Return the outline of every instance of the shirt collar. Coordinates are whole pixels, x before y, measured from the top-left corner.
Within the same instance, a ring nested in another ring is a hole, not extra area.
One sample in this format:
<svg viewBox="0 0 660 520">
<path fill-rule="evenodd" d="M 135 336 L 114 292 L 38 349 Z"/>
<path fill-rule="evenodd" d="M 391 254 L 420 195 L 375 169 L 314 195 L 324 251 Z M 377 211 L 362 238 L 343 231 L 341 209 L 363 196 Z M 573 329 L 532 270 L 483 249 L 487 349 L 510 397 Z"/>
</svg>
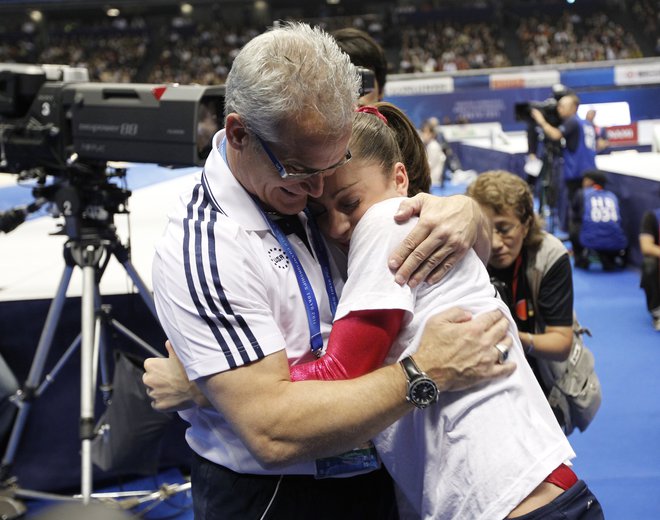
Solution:
<svg viewBox="0 0 660 520">
<path fill-rule="evenodd" d="M 225 129 L 217 132 L 213 138 L 211 151 L 205 163 L 203 177 L 210 191 L 209 196 L 215 207 L 249 231 L 267 231 L 268 227 L 256 203 L 251 196 L 233 175 L 221 153 L 220 148 L 225 137 Z"/>
</svg>

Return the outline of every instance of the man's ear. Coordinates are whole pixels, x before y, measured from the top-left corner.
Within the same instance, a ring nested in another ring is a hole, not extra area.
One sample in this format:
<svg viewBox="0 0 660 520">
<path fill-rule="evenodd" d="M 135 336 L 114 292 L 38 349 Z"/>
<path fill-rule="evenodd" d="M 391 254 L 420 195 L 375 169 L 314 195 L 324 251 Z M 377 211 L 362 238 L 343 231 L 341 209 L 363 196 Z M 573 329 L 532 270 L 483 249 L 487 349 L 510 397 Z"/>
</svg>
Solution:
<svg viewBox="0 0 660 520">
<path fill-rule="evenodd" d="M 394 179 L 396 190 L 401 196 L 408 196 L 408 191 L 409 181 L 407 172 L 405 166 L 400 162 L 395 163 L 395 172 Z"/>
<path fill-rule="evenodd" d="M 227 143 L 233 148 L 240 150 L 244 149 L 248 141 L 248 133 L 246 128 L 239 115 L 235 113 L 231 113 L 226 117 L 225 126 Z"/>
</svg>

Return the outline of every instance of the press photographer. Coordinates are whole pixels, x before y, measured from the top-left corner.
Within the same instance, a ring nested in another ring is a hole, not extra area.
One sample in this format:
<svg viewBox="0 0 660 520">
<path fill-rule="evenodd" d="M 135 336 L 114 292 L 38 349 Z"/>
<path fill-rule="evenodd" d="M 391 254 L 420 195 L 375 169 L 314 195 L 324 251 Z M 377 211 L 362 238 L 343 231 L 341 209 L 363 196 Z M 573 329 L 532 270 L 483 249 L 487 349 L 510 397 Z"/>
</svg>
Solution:
<svg viewBox="0 0 660 520">
<path fill-rule="evenodd" d="M 554 126 L 559 126 L 561 119 L 557 111 L 557 104 L 559 99 L 570 92 L 568 88 L 561 84 L 555 84 L 552 88 L 552 96 L 542 101 L 531 101 L 515 104 L 515 118 L 519 121 L 525 121 L 527 124 L 527 130 L 528 152 L 529 156 L 535 158 L 540 155 L 539 145 L 542 143 L 546 145 L 543 132 L 531 115 L 531 109 L 537 109 L 541 111 L 548 122 Z"/>
<path fill-rule="evenodd" d="M 532 109 L 536 109 L 542 112 L 547 121 L 559 126 L 561 119 L 557 111 L 557 101 L 569 91 L 563 84 L 555 84 L 552 88 L 552 96 L 542 101 L 532 101 L 516 104 L 514 109 L 516 121 L 525 121 L 528 145 L 528 155 L 526 159 L 525 170 L 528 182 L 533 188 L 539 200 L 539 213 L 545 217 L 548 229 L 554 232 L 557 210 L 557 203 L 561 173 L 560 156 L 560 143 L 547 139 L 540 127 L 531 115 Z"/>
<path fill-rule="evenodd" d="M 558 192 L 562 195 L 558 205 L 559 221 L 562 229 L 567 231 L 568 221 L 568 201 L 572 200 L 575 193 L 582 185 L 582 176 L 585 172 L 596 169 L 595 161 L 596 149 L 596 133 L 594 125 L 589 121 L 581 119 L 577 114 L 579 99 L 575 93 L 569 93 L 560 98 L 557 104 L 557 111 L 562 122 L 555 126 L 548 121 L 543 112 L 535 108 L 531 108 L 531 116 L 542 130 L 546 139 L 556 143 L 563 142 L 562 150 L 562 179 L 566 189 Z"/>
</svg>

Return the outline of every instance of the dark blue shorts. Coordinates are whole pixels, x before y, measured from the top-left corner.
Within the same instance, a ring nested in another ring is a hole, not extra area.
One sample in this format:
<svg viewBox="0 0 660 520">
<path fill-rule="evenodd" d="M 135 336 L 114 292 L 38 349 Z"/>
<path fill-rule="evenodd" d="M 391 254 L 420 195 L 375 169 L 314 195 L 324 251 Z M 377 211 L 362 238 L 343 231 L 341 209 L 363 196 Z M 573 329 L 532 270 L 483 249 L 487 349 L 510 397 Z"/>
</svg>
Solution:
<svg viewBox="0 0 660 520">
<path fill-rule="evenodd" d="M 554 500 L 548 504 L 525 515 L 517 517 L 512 520 L 599 520 L 604 519 L 602 508 L 598 500 L 583 481 L 580 480 Z"/>
</svg>

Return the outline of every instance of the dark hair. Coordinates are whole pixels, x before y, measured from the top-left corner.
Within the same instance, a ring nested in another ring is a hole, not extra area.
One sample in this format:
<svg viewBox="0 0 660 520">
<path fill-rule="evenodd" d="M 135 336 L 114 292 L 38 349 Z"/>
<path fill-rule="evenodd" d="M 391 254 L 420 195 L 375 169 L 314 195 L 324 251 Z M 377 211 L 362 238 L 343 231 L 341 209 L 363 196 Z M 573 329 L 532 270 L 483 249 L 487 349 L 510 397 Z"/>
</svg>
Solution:
<svg viewBox="0 0 660 520">
<path fill-rule="evenodd" d="M 374 162 L 380 165 L 384 171 L 391 172 L 396 162 L 400 162 L 405 165 L 409 178 L 408 196 L 413 196 L 420 192 L 429 192 L 431 184 L 430 170 L 425 147 L 415 127 L 408 117 L 396 106 L 387 102 L 379 102 L 374 105 L 387 120 L 387 124 L 375 115 L 364 112 L 356 113 L 349 147 L 353 155 L 354 161 Z"/>
<path fill-rule="evenodd" d="M 381 93 L 383 93 L 387 74 L 388 66 L 384 51 L 380 44 L 371 36 L 367 33 L 355 28 L 350 27 L 337 30 L 331 33 L 336 40 L 339 46 L 350 58 L 353 64 L 360 67 L 364 67 L 373 71 Z"/>
<path fill-rule="evenodd" d="M 587 178 L 591 180 L 595 183 L 603 187 L 607 184 L 607 178 L 606 173 L 600 170 L 589 170 L 583 174 L 583 178 Z"/>
</svg>

